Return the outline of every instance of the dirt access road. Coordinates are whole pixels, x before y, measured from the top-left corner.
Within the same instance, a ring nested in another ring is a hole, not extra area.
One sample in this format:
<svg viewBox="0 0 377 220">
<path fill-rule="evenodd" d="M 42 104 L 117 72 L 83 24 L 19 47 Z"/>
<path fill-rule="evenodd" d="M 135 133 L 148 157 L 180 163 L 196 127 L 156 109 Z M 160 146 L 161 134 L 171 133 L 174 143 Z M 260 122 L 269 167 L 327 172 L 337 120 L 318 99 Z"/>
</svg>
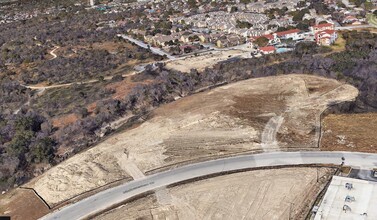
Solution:
<svg viewBox="0 0 377 220">
<path fill-rule="evenodd" d="M 183 59 L 167 61 L 166 64 L 166 68 L 168 69 L 172 69 L 177 70 L 183 72 L 188 72 L 192 69 L 197 69 L 198 71 L 202 71 L 207 67 L 211 67 L 215 64 L 219 62 L 224 61 L 233 57 L 240 57 L 245 58 L 250 57 L 250 52 L 248 51 L 246 52 L 241 50 L 235 49 L 232 49 L 228 50 L 218 50 L 210 52 L 196 56 L 186 57 Z"/>
<path fill-rule="evenodd" d="M 117 180 L 130 177 L 139 178 L 141 174 L 146 174 L 171 167 L 237 154 L 257 152 L 313 149 L 317 147 L 319 133 L 319 114 L 331 103 L 353 100 L 358 94 L 357 89 L 352 86 L 343 84 L 337 81 L 308 75 L 288 75 L 273 77 L 251 79 L 224 86 L 205 92 L 184 98 L 156 109 L 152 114 L 150 119 L 137 127 L 114 135 L 98 145 L 63 162 L 32 181 L 27 185 L 33 188 L 51 205 L 58 204 L 62 201 Z"/>
</svg>

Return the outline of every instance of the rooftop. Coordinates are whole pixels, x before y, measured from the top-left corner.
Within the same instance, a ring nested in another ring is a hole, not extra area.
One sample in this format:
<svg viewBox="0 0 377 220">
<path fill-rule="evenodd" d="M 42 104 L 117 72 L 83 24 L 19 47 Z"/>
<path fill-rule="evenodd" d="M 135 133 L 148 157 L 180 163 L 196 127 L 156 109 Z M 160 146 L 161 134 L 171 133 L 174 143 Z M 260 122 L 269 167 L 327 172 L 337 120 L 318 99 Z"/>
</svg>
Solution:
<svg viewBox="0 0 377 220">
<path fill-rule="evenodd" d="M 315 220 L 338 219 L 346 220 L 350 219 L 377 219 L 377 209 L 375 208 L 377 204 L 377 182 L 334 176 L 316 214 Z"/>
<path fill-rule="evenodd" d="M 294 33 L 298 33 L 301 31 L 298 29 L 292 29 L 290 30 L 278 32 L 276 32 L 277 36 L 283 36 Z"/>
<path fill-rule="evenodd" d="M 266 47 L 262 47 L 258 48 L 262 51 L 267 52 L 275 51 L 275 47 L 273 46 L 264 46 Z"/>
<path fill-rule="evenodd" d="M 312 27 L 316 28 L 331 27 L 335 24 L 329 23 L 324 23 L 322 24 L 315 25 Z"/>
</svg>

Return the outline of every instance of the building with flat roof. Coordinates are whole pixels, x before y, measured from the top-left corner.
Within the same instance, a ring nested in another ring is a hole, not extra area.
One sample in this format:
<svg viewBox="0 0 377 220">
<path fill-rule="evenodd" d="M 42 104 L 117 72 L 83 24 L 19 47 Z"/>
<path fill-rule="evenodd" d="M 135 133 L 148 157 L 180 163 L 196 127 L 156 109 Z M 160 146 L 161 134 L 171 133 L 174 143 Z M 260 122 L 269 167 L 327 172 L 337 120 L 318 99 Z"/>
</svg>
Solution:
<svg viewBox="0 0 377 220">
<path fill-rule="evenodd" d="M 314 219 L 317 220 L 332 220 L 339 219 L 343 220 L 372 219 L 377 219 L 377 182 L 363 180 L 344 177 L 334 176 L 320 205 Z"/>
</svg>

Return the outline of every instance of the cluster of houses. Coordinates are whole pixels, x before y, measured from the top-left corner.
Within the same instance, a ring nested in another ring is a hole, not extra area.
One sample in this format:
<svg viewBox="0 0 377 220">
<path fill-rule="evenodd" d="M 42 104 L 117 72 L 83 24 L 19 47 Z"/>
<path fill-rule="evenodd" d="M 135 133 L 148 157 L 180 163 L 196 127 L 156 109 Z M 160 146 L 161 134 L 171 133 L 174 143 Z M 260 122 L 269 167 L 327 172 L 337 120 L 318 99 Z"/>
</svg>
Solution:
<svg viewBox="0 0 377 220">
<path fill-rule="evenodd" d="M 342 0 L 341 3 L 343 4 L 339 4 L 339 1 L 333 0 L 324 0 L 324 3 L 330 8 L 331 8 L 336 11 L 337 14 L 339 18 L 337 21 L 342 24 L 347 25 L 358 25 L 362 24 L 366 22 L 365 13 L 367 9 L 360 7 L 355 6 L 357 5 L 351 4 L 351 1 L 347 0 Z M 367 0 L 366 3 L 370 3 L 374 6 L 371 7 L 377 7 L 377 0 Z"/>
<path fill-rule="evenodd" d="M 190 45 L 200 43 L 205 44 L 209 43 L 215 45 L 220 48 L 236 46 L 242 44 L 246 43 L 246 38 L 240 36 L 236 34 L 225 34 L 221 32 L 216 32 L 214 33 L 206 31 L 200 32 L 189 32 L 187 31 L 173 32 L 169 35 L 158 34 L 154 35 L 147 35 L 145 31 L 134 29 L 130 32 L 133 34 L 139 36 L 139 38 L 143 38 L 144 41 L 153 46 L 161 47 L 180 46 L 188 47 Z"/>
<path fill-rule="evenodd" d="M 230 13 L 223 11 L 219 11 L 202 14 L 198 14 L 188 17 L 179 17 L 171 18 L 172 23 L 183 23 L 188 24 L 197 28 L 209 28 L 212 30 L 216 30 L 231 34 L 235 34 L 246 37 L 247 36 L 258 36 L 264 33 L 268 28 L 268 23 L 269 19 L 265 14 L 251 13 L 240 12 Z M 248 22 L 253 27 L 245 28 L 241 28 L 237 27 L 237 21 Z"/>
<path fill-rule="evenodd" d="M 240 3 L 236 4 L 235 6 L 240 10 L 245 10 L 258 13 L 263 13 L 267 10 L 275 8 L 279 8 L 286 7 L 290 11 L 295 11 L 297 8 L 297 3 L 298 3 L 303 0 L 284 0 L 274 1 L 270 1 L 266 0 L 268 1 L 250 1 L 252 2 L 246 4 Z"/>
<path fill-rule="evenodd" d="M 36 10 L 31 12 L 24 12 L 6 13 L 6 11 L 10 11 L 6 8 L 11 6 L 3 6 L 1 7 L 0 8 L 0 24 L 7 23 L 11 23 L 16 21 L 27 20 L 31 19 L 38 16 L 39 14 L 43 14 L 42 13 Z"/>
<path fill-rule="evenodd" d="M 338 36 L 333 23 L 320 23 L 322 24 L 315 25 L 310 27 L 310 30 L 305 32 L 298 29 L 294 29 L 260 36 L 260 37 L 250 39 L 252 43 L 259 38 L 264 37 L 268 39 L 267 46 L 259 48 L 260 52 L 264 54 L 268 54 L 273 53 L 280 50 L 282 46 L 282 42 L 285 40 L 290 40 L 294 44 L 301 41 L 315 41 L 319 45 L 324 46 L 328 46 L 334 43 Z M 285 46 L 287 41 L 285 41 Z"/>
<path fill-rule="evenodd" d="M 260 36 L 247 38 L 236 34 L 230 34 L 221 32 L 221 31 L 213 33 L 207 29 L 201 29 L 197 32 L 191 31 L 181 31 L 173 32 L 169 35 L 160 34 L 152 35 L 148 35 L 146 31 L 135 29 L 131 30 L 131 34 L 138 36 L 150 45 L 160 47 L 169 50 L 170 47 L 178 47 L 183 51 L 191 52 L 204 47 L 201 44 L 211 44 L 215 45 L 219 48 L 231 47 L 251 42 L 251 44 L 260 37 L 264 37 L 268 39 L 268 43 L 266 47 L 259 48 L 260 51 L 265 54 L 272 53 L 279 49 L 282 44 L 287 44 L 294 45 L 298 42 L 303 41 L 315 41 L 318 45 L 327 46 L 333 44 L 337 38 L 337 33 L 335 29 L 335 25 L 332 23 L 322 23 L 317 25 L 311 26 L 309 31 L 302 31 L 298 29 L 293 29 L 285 31 L 277 32 L 270 34 L 265 34 Z M 189 51 L 185 49 L 190 48 Z"/>
<path fill-rule="evenodd" d="M 341 21 L 335 21 L 330 14 L 326 15 L 317 14 L 315 9 L 309 9 L 307 13 L 303 16 L 302 20 L 314 20 L 318 25 L 310 27 L 309 31 L 304 31 L 297 29 L 279 32 L 275 32 L 280 27 L 289 27 L 297 25 L 292 16 L 291 12 L 307 8 L 311 3 L 300 0 L 280 0 L 279 2 L 272 0 L 267 0 L 263 2 L 255 1 L 245 4 L 238 0 L 234 1 L 230 4 L 217 4 L 222 3 L 227 0 L 214 0 L 215 4 L 204 3 L 197 1 L 197 9 L 188 6 L 188 1 L 174 0 L 167 3 L 162 0 L 156 1 L 140 1 L 133 3 L 127 4 L 127 7 L 144 10 L 145 18 L 151 21 L 152 25 L 147 28 L 135 29 L 130 32 L 150 45 L 160 47 L 168 51 L 172 48 L 180 48 L 181 51 L 190 51 L 198 49 L 209 44 L 222 48 L 235 46 L 251 42 L 261 36 L 266 37 L 269 41 L 267 46 L 259 49 L 264 53 L 269 53 L 279 51 L 283 51 L 282 45 L 287 45 L 288 41 L 288 47 L 293 48 L 296 43 L 302 41 L 313 41 L 320 45 L 331 45 L 337 39 L 337 34 L 335 30 L 335 26 L 340 26 L 339 23 L 346 24 L 357 24 L 364 23 L 357 8 L 344 10 L 338 6 L 334 6 L 338 12 L 345 12 Z M 157 33 L 149 30 L 154 30 L 153 23 L 162 21 L 170 21 L 173 27 Z M 271 17 L 269 9 L 280 9 L 287 10 L 284 14 L 276 13 Z M 339 1 L 331 0 L 325 0 L 331 7 Z M 167 15 L 166 11 L 175 11 Z M 326 21 L 332 23 L 322 23 Z M 236 6 L 237 10 L 233 10 Z M 140 22 L 136 20 L 133 22 Z"/>
</svg>

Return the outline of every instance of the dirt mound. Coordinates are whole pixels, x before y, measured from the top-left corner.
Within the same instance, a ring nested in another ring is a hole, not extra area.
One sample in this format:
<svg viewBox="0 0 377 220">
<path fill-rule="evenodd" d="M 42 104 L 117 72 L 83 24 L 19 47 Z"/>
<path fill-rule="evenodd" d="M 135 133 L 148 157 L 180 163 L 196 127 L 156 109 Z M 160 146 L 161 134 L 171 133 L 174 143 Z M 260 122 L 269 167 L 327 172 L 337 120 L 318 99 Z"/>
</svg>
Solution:
<svg viewBox="0 0 377 220">
<path fill-rule="evenodd" d="M 156 109 L 152 114 L 152 118 L 134 129 L 116 134 L 95 147 L 73 157 L 51 169 L 30 184 L 50 204 L 55 204 L 78 194 L 92 189 L 120 178 L 130 176 L 137 177 L 140 172 L 144 173 L 161 168 L 167 168 L 193 162 L 249 152 L 271 151 L 292 149 L 297 150 L 316 148 L 319 135 L 319 114 L 331 103 L 353 100 L 357 96 L 358 92 L 356 88 L 336 81 L 323 78 L 305 75 L 282 76 L 252 79 L 224 86 L 179 100 Z M 132 169 L 127 168 L 132 165 Z"/>
</svg>

